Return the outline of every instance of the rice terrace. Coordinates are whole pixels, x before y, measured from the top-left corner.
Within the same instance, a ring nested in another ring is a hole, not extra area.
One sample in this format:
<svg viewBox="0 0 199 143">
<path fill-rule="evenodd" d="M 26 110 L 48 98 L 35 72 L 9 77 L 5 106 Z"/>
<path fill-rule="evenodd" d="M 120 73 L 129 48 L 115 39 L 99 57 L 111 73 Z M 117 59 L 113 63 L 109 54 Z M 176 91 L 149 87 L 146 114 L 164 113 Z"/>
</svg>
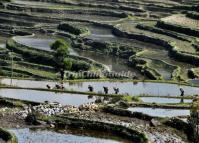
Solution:
<svg viewBox="0 0 199 143">
<path fill-rule="evenodd" d="M 199 143 L 199 0 L 0 0 L 0 143 Z"/>
</svg>

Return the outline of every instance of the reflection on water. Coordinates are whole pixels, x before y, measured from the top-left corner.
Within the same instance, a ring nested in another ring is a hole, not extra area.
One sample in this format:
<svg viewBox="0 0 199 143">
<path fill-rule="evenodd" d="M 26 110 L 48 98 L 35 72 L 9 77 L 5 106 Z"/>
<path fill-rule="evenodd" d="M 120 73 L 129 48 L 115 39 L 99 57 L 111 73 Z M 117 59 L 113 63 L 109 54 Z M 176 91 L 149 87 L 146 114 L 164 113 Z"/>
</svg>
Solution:
<svg viewBox="0 0 199 143">
<path fill-rule="evenodd" d="M 162 83 L 141 82 L 114 82 L 105 81 L 101 82 L 66 82 L 64 83 L 64 87 L 69 90 L 80 91 L 88 92 L 88 85 L 92 85 L 94 88 L 94 92 L 103 92 L 103 86 L 107 86 L 109 89 L 109 93 L 114 93 L 113 87 L 118 87 L 120 91 L 119 93 L 121 94 L 140 95 L 146 94 L 147 95 L 166 96 L 180 96 L 180 89 L 181 87 L 185 91 L 185 95 L 197 95 L 199 92 L 199 87 L 181 86 L 176 84 Z M 52 88 L 56 83 L 57 82 L 43 81 L 20 80 L 14 79 L 13 79 L 13 85 L 21 87 L 34 88 L 45 88 L 48 83 Z M 1 83 L 5 84 L 10 85 L 10 79 L 3 79 L 2 78 Z"/>
<path fill-rule="evenodd" d="M 54 131 L 56 130 L 51 130 L 33 129 L 29 129 L 25 128 L 27 129 L 12 129 L 9 131 L 14 132 L 18 139 L 18 143 L 128 143 L 128 141 L 126 140 L 124 140 L 118 137 L 113 136 L 112 134 L 108 133 L 85 130 L 75 129 L 60 130 Z"/>
<path fill-rule="evenodd" d="M 91 33 L 91 35 L 88 35 L 87 38 L 94 40 L 100 41 L 117 42 L 115 43 L 126 44 L 131 45 L 133 47 L 138 47 L 144 49 L 163 50 L 164 50 L 164 48 L 160 46 L 153 44 L 140 41 L 133 39 L 124 38 L 115 36 L 112 32 L 112 29 L 100 26 L 90 25 L 86 25 L 89 29 Z"/>
<path fill-rule="evenodd" d="M 9 37 L 2 37 L 0 34 L 0 48 L 6 48 L 6 42 L 8 38 Z"/>
<path fill-rule="evenodd" d="M 18 43 L 31 47 L 38 49 L 47 50 L 47 51 L 51 51 L 50 46 L 55 40 L 53 39 L 46 39 L 36 38 L 32 37 L 34 38 L 28 37 L 16 37 L 15 39 Z"/>
<path fill-rule="evenodd" d="M 112 30 L 108 28 L 101 27 L 92 25 L 86 25 L 87 28 L 89 28 L 91 34 L 86 37 L 90 39 L 96 40 L 103 41 L 101 40 L 105 41 L 110 40 L 116 38 L 112 33 Z"/>
<path fill-rule="evenodd" d="M 136 73 L 138 77 L 141 77 L 141 75 L 138 71 L 133 68 L 129 67 L 124 59 L 119 58 L 108 55 L 96 53 L 94 52 L 83 51 L 81 50 L 70 48 L 70 54 L 73 55 L 77 55 L 85 57 L 87 57 L 96 61 L 100 63 L 102 63 L 111 67 L 113 71 L 120 72 L 124 71 L 125 72 L 131 71 L 132 72 Z M 38 38 L 32 37 L 34 38 L 26 37 L 15 37 L 16 41 L 24 45 L 38 49 L 46 50 L 47 51 L 51 51 L 50 45 L 55 41 L 54 39 L 46 37 L 45 39 L 43 38 Z"/>
<path fill-rule="evenodd" d="M 98 62 L 102 63 L 106 65 L 111 66 L 112 70 L 116 72 L 126 72 L 130 71 L 137 74 L 138 77 L 144 77 L 138 71 L 133 68 L 129 67 L 126 62 L 126 60 L 109 55 L 101 54 L 95 52 L 91 52 L 74 49 L 71 48 L 70 54 L 73 55 L 78 55 L 90 58 Z M 146 43 L 140 41 L 117 37 L 112 34 L 112 30 L 111 29 L 98 26 L 90 25 L 84 25 L 86 26 L 90 29 L 91 33 L 87 38 L 93 39 L 94 40 L 105 41 L 109 40 L 108 41 L 118 42 L 119 41 L 120 43 L 129 44 L 134 47 L 146 48 L 149 49 L 149 48 L 154 49 L 160 49 L 161 47 L 152 44 Z M 44 38 L 38 35 L 36 36 L 39 38 L 21 37 L 16 37 L 16 40 L 22 44 L 32 47 L 44 50 L 51 51 L 50 46 L 54 41 L 55 40 L 50 37 L 47 36 Z"/>
<path fill-rule="evenodd" d="M 110 55 L 102 54 L 95 52 L 85 51 L 77 50 L 76 48 L 76 52 L 81 56 L 90 58 L 96 61 L 105 65 L 109 66 L 112 71 L 119 72 L 126 72 L 131 71 L 129 72 L 137 73 L 135 74 L 139 77 L 143 77 L 142 76 L 136 69 L 132 68 L 127 65 L 126 60 Z"/>
<path fill-rule="evenodd" d="M 138 107 L 134 108 L 130 108 L 127 110 L 134 112 L 140 112 L 151 116 L 158 117 L 170 117 L 181 116 L 185 116 L 190 115 L 190 110 L 182 109 L 168 109 L 152 108 L 147 108 Z"/>
<path fill-rule="evenodd" d="M 192 79 L 194 80 L 189 80 L 188 82 L 193 85 L 199 85 L 199 79 Z"/>
<path fill-rule="evenodd" d="M 0 42 L 0 48 L 6 48 L 6 44 L 1 44 Z"/>
<path fill-rule="evenodd" d="M 139 98 L 144 102 L 151 103 L 190 103 L 193 101 L 190 99 L 182 99 L 168 98 L 164 98 L 150 97 L 143 97 Z"/>
<path fill-rule="evenodd" d="M 62 104 L 63 105 L 68 105 L 79 106 L 79 105 L 95 101 L 97 97 L 90 98 L 89 99 L 87 95 L 72 94 L 64 93 L 60 93 L 50 92 L 42 91 L 28 90 L 10 89 L 0 89 L 0 96 L 3 97 L 18 99 L 30 101 L 37 102 L 43 102 L 47 101 L 52 102 L 58 102 Z"/>
<path fill-rule="evenodd" d="M 31 47 L 38 49 L 49 51 L 52 51 L 50 47 L 53 42 L 55 42 L 55 39 L 49 38 L 47 37 L 49 36 L 45 36 L 45 38 L 40 38 L 40 36 L 37 36 L 37 38 L 33 37 L 16 37 L 15 40 L 21 44 Z M 69 50 L 71 55 L 77 55 L 75 51 L 74 50 L 70 48 Z"/>
</svg>

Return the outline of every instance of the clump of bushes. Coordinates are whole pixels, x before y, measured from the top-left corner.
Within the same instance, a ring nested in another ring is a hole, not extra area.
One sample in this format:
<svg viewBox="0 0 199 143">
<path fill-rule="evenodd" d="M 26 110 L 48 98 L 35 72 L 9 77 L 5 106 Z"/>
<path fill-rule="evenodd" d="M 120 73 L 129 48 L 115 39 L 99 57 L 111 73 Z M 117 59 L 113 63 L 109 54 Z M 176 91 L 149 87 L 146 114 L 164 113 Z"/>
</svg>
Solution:
<svg viewBox="0 0 199 143">
<path fill-rule="evenodd" d="M 54 52 L 53 55 L 54 67 L 56 71 L 60 72 L 60 75 L 62 80 L 64 79 L 65 71 L 66 70 L 71 70 L 72 64 L 72 63 L 68 57 L 69 53 L 69 48 L 70 48 L 69 44 L 65 41 L 61 39 L 56 40 L 51 46 L 51 48 Z"/>
<path fill-rule="evenodd" d="M 71 60 L 72 61 L 72 65 L 71 70 L 74 71 L 78 71 L 82 70 L 83 71 L 87 71 L 91 68 L 91 64 L 88 63 L 84 61 L 79 60 L 81 61 Z"/>
<path fill-rule="evenodd" d="M 91 64 L 88 63 L 84 61 L 80 60 L 76 60 L 69 58 L 69 49 L 70 47 L 68 43 L 63 40 L 59 39 L 58 40 L 54 42 L 51 46 L 51 49 L 54 50 L 54 61 L 55 65 L 54 66 L 56 71 L 59 71 L 61 75 L 61 79 L 64 80 L 65 70 L 72 71 L 77 71 L 75 72 L 82 71 L 87 71 L 91 68 Z M 74 77 L 69 76 L 72 78 Z"/>
<path fill-rule="evenodd" d="M 114 42 L 101 42 L 89 40 L 87 41 L 85 41 L 85 45 L 93 47 L 92 48 L 92 49 L 100 51 L 104 53 L 109 54 L 116 56 L 122 57 L 123 58 L 127 58 L 127 59 L 131 56 L 136 54 L 137 52 L 141 51 L 141 49 L 136 47 L 132 47 L 131 45 L 126 44 L 122 44 Z"/>
<path fill-rule="evenodd" d="M 86 33 L 89 31 L 86 27 L 83 27 L 73 23 L 62 23 L 58 25 L 58 29 L 60 30 L 64 30 L 63 31 L 71 33 L 75 35 L 78 35 Z"/>
</svg>

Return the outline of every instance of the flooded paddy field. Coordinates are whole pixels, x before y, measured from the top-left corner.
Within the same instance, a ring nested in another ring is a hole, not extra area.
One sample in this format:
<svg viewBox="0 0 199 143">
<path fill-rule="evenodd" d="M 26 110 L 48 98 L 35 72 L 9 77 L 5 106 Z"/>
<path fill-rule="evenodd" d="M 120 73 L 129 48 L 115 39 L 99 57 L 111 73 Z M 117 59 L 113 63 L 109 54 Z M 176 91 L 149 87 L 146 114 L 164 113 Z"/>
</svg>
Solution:
<svg viewBox="0 0 199 143">
<path fill-rule="evenodd" d="M 196 80 L 189 80 L 188 82 L 193 85 L 199 85 L 199 79 L 194 79 Z"/>
<path fill-rule="evenodd" d="M 26 37 L 28 38 L 24 37 L 17 37 L 15 38 L 17 42 L 19 42 L 24 45 L 31 47 L 40 49 L 42 50 L 51 51 L 50 46 L 55 40 L 53 39 L 46 39 L 36 38 Z"/>
<path fill-rule="evenodd" d="M 86 92 L 89 91 L 88 88 L 89 85 L 92 85 L 94 89 L 94 92 L 99 93 L 103 93 L 103 86 L 108 87 L 109 89 L 109 93 L 114 93 L 113 87 L 118 87 L 120 90 L 119 94 L 140 95 L 147 95 L 166 96 L 180 96 L 180 88 L 183 88 L 185 92 L 185 95 L 197 95 L 199 91 L 199 87 L 194 87 L 181 85 L 165 83 L 161 83 L 143 82 L 112 82 L 106 81 L 102 82 L 98 81 L 100 82 L 66 82 L 63 84 L 64 86 L 67 90 L 78 91 Z M 56 82 L 46 81 L 40 81 L 22 80 L 12 79 L 12 84 L 13 86 L 29 88 L 43 88 L 45 89 L 47 84 L 51 86 L 51 87 L 55 86 Z M 11 79 L 1 79 L 1 83 L 3 84 L 10 85 L 11 81 Z"/>
<path fill-rule="evenodd" d="M 112 30 L 108 28 L 99 27 L 85 24 L 82 25 L 84 25 L 89 29 L 91 33 L 87 36 L 85 37 L 87 38 L 96 41 L 103 42 L 110 41 L 114 43 L 118 43 L 118 42 L 122 44 L 133 45 L 133 47 L 139 48 L 143 50 L 143 52 L 138 56 L 141 57 L 146 58 L 146 60 L 149 64 L 149 66 L 156 70 L 165 80 L 170 80 L 172 76 L 172 74 L 177 67 L 181 68 L 181 78 L 186 79 L 188 78 L 187 71 L 188 69 L 196 67 L 194 66 L 189 64 L 185 64 L 181 62 L 177 61 L 172 58 L 169 58 L 168 51 L 167 51 L 162 47 L 152 44 L 142 42 L 135 40 L 125 38 L 121 38 L 116 36 L 112 34 Z M 130 71 L 135 72 L 140 78 L 140 73 L 131 67 L 128 68 L 125 64 L 127 64 L 127 59 L 126 61 L 120 58 L 117 60 L 115 60 L 116 57 L 108 55 L 103 55 L 96 52 L 84 51 L 76 49 L 71 49 L 71 54 L 75 55 L 78 54 L 81 56 L 87 57 L 92 59 L 109 66 L 109 65 L 113 67 L 113 71 Z M 54 37 L 49 36 L 49 38 L 45 39 L 39 39 L 35 37 L 18 37 L 14 39 L 21 44 L 27 45 L 34 48 L 50 51 L 50 46 L 53 41 Z M 122 68 L 118 70 L 114 67 L 124 67 L 124 64 L 127 68 Z M 118 61 L 122 61 L 120 63 L 116 62 Z M 157 63 L 159 59 L 160 60 L 159 63 Z M 113 60 L 110 59 L 112 58 Z"/>
<path fill-rule="evenodd" d="M 183 116 L 189 116 L 190 114 L 190 110 L 178 109 L 166 109 L 152 108 L 148 108 L 137 107 L 133 108 L 129 108 L 128 110 L 134 112 L 140 112 L 151 116 L 158 117 L 168 117 Z"/>
<path fill-rule="evenodd" d="M 92 52 L 79 50 L 80 49 L 70 49 L 70 54 L 73 55 L 78 55 L 80 56 L 89 58 L 94 60 L 98 62 L 106 65 L 110 67 L 113 71 L 118 72 L 126 72 L 130 71 L 134 73 L 139 77 L 142 77 L 142 75 L 135 69 L 126 65 L 126 60 L 109 55 L 105 55 L 101 53 Z M 38 36 L 34 37 L 15 37 L 16 42 L 18 42 L 21 44 L 38 49 L 49 51 L 52 51 L 50 47 L 50 46 L 55 40 L 56 39 L 47 38 L 51 36 L 46 36 L 46 38 L 40 38 L 43 36 Z M 92 34 L 90 35 L 96 35 L 96 37 L 99 37 L 99 33 L 106 37 L 106 35 L 104 35 L 100 29 L 97 33 L 96 31 L 97 34 Z M 95 36 L 91 36 L 93 37 Z"/>
<path fill-rule="evenodd" d="M 76 49 L 75 52 L 79 55 L 84 57 L 88 57 L 106 65 L 113 71 L 121 73 L 123 72 L 127 72 L 129 71 L 133 73 L 135 73 L 138 78 L 142 79 L 143 77 L 139 71 L 132 67 L 129 67 L 127 64 L 126 60 L 116 57 L 113 56 L 100 53 L 92 52 L 93 51 L 88 52 L 90 51 L 87 52 Z"/>
<path fill-rule="evenodd" d="M 108 41 L 119 43 L 124 43 L 129 45 L 133 45 L 133 47 L 138 47 L 144 50 L 149 50 L 150 52 L 148 53 L 146 52 L 139 56 L 147 58 L 151 59 L 150 58 L 152 57 L 156 59 L 160 59 L 173 65 L 178 66 L 182 69 L 182 78 L 188 79 L 187 72 L 186 72 L 189 68 L 193 68 L 195 66 L 189 66 L 189 65 L 178 62 L 175 62 L 177 61 L 173 59 L 168 57 L 168 53 L 169 52 L 165 51 L 163 47 L 148 43 L 132 39 L 130 39 L 118 37 L 112 34 L 112 30 L 108 28 L 101 27 L 84 24 L 83 25 L 85 26 L 90 30 L 91 34 L 86 37 L 88 38 L 97 41 L 103 41 L 101 42 Z M 19 43 L 21 38 L 22 44 L 26 44 L 35 47 L 36 45 L 39 50 L 39 48 L 44 49 L 48 50 L 47 47 L 49 47 L 48 41 L 49 42 L 51 42 L 51 38 L 47 39 L 44 39 L 44 41 L 42 41 L 30 38 L 29 40 L 24 37 L 24 41 L 22 37 L 21 36 L 18 40 Z M 172 79 L 169 77 L 171 77 L 173 70 L 165 67 L 162 68 L 157 66 L 149 65 L 158 71 L 163 77 L 164 79 L 168 80 Z M 34 41 L 36 44 L 37 45 L 32 44 Z M 97 55 L 97 57 L 101 57 L 101 55 Z M 169 71 L 168 72 L 165 70 L 169 69 Z M 82 52 L 85 53 L 90 53 L 88 52 Z M 43 45 L 42 47 L 38 45 Z M 90 55 L 85 55 L 85 54 L 83 55 L 88 56 Z M 26 42 L 30 42 L 29 44 Z M 96 57 L 96 55 L 93 56 Z M 114 65 L 114 63 L 111 64 Z M 106 61 L 108 60 L 103 60 Z"/>
<path fill-rule="evenodd" d="M 59 143 L 68 142 L 75 143 L 80 142 L 84 143 L 88 142 L 105 143 L 130 143 L 130 141 L 117 137 L 114 136 L 114 135 L 101 132 L 91 131 L 84 130 L 78 129 L 70 129 L 70 128 L 66 130 L 56 130 L 38 129 L 29 129 L 25 128 L 27 129 L 12 129 L 9 131 L 14 132 L 18 139 L 18 143 L 22 143 L 27 142 L 31 143 L 35 142 L 40 143 L 47 143 L 45 142 L 51 143 L 55 142 Z"/>
<path fill-rule="evenodd" d="M 190 99 L 181 99 L 169 98 L 165 98 L 151 97 L 143 97 L 139 98 L 144 102 L 149 103 L 192 103 L 192 100 Z"/>
<path fill-rule="evenodd" d="M 0 35 L 0 48 L 6 48 L 6 41 L 8 38 L 9 37 L 5 37 Z"/>
<path fill-rule="evenodd" d="M 88 98 L 88 95 L 82 96 L 83 95 L 73 94 L 58 93 L 52 92 L 38 91 L 30 90 L 26 90 L 8 89 L 0 89 L 0 96 L 3 97 L 11 98 L 15 99 L 24 100 L 35 102 L 44 103 L 45 101 L 52 102 L 57 102 L 63 104 L 61 105 L 66 105 L 79 106 L 83 104 L 90 103 L 90 102 L 94 102 L 97 98 L 98 97 Z"/>
</svg>

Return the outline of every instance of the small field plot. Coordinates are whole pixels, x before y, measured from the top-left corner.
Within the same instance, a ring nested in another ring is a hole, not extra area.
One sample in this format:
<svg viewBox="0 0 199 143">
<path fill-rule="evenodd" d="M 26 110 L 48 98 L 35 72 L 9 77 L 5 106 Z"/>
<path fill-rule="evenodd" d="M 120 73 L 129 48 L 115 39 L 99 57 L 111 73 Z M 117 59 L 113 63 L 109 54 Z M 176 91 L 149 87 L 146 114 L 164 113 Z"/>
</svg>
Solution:
<svg viewBox="0 0 199 143">
<path fill-rule="evenodd" d="M 151 68 L 156 70 L 163 78 L 163 79 L 168 80 L 170 80 L 172 78 L 172 74 L 173 72 L 176 68 L 177 67 L 168 64 L 160 60 L 150 59 L 144 59 L 148 62 L 148 66 Z"/>
<path fill-rule="evenodd" d="M 188 27 L 196 29 L 199 29 L 199 21 L 197 20 L 192 19 L 185 16 L 186 15 L 179 14 L 175 14 L 177 15 L 173 15 L 165 18 L 160 19 L 164 21 L 164 22 L 168 22 L 168 23 L 180 25 L 184 27 Z"/>
</svg>

